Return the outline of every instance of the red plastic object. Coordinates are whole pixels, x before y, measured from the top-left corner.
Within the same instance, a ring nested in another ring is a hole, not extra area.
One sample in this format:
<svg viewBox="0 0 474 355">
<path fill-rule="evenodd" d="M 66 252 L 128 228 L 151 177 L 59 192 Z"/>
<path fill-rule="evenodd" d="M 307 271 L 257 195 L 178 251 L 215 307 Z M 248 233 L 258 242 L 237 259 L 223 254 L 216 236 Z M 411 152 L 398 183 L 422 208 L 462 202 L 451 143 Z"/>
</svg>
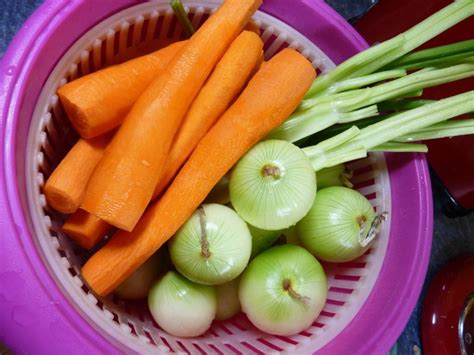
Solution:
<svg viewBox="0 0 474 355">
<path fill-rule="evenodd" d="M 474 136 L 466 136 L 425 142 L 429 147 L 428 159 L 431 166 L 451 194 L 460 205 L 467 209 L 474 208 L 474 148 Z M 393 0 L 381 0 L 376 6 L 355 25 L 356 28 L 370 44 L 382 41 L 390 38 L 416 24 L 448 4 L 453 0 L 411 0 L 407 1 Z M 474 38 L 474 18 L 471 17 L 428 43 L 425 47 L 431 47 Z M 437 99 L 474 89 L 474 78 L 472 78 L 424 91 L 425 97 Z"/>
<path fill-rule="evenodd" d="M 421 332 L 424 355 L 451 355 L 462 354 L 461 346 L 464 346 L 465 354 L 472 354 L 474 345 L 474 310 L 472 306 L 474 302 L 474 254 L 469 254 L 458 258 L 449 263 L 435 276 L 428 289 L 424 301 L 421 322 Z M 463 322 L 462 313 L 467 309 Z M 466 308 L 470 302 L 471 306 Z M 460 328 L 462 323 L 464 328 Z"/>
</svg>

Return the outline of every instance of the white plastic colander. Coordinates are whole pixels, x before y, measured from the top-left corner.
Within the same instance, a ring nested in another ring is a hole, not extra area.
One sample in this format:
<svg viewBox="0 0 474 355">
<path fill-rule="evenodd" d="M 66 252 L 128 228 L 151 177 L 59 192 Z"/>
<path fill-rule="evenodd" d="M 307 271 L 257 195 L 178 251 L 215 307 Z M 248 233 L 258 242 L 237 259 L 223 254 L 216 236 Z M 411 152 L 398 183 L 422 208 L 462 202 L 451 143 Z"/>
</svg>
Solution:
<svg viewBox="0 0 474 355">
<path fill-rule="evenodd" d="M 138 303 L 126 303 L 115 297 L 99 298 L 91 292 L 80 276 L 80 267 L 92 252 L 86 252 L 75 245 L 60 229 L 65 217 L 48 207 L 42 191 L 44 182 L 77 138 L 62 109 L 55 93 L 59 87 L 78 77 L 99 69 L 151 51 L 180 38 L 181 30 L 166 0 L 133 6 L 110 17 L 87 32 L 64 54 L 51 73 L 41 92 L 32 117 L 27 144 L 26 169 L 27 196 L 34 229 L 34 239 L 50 272 L 71 303 L 88 321 L 94 328 L 125 352 L 153 353 L 176 352 L 203 354 L 263 354 L 277 352 L 304 354 L 316 351 L 335 338 L 351 321 L 363 305 L 372 289 L 381 269 L 388 243 L 390 216 L 373 247 L 361 258 L 351 263 L 324 265 L 328 276 L 329 286 L 328 300 L 322 313 L 309 329 L 292 337 L 272 336 L 258 331 L 242 314 L 228 321 L 215 323 L 204 336 L 193 339 L 178 338 L 168 335 L 153 321 L 144 304 Z M 284 47 L 295 48 L 308 58 L 321 73 L 334 67 L 333 62 L 308 39 L 278 19 L 258 11 L 253 19 L 261 29 L 266 59 Z M 378 212 L 385 211 L 391 212 L 390 184 L 383 154 L 372 154 L 367 158 L 353 163 L 349 166 L 355 173 L 354 181 L 358 190 L 368 197 Z M 193 24 L 196 28 L 217 8 L 219 1 L 208 1 L 185 2 Z"/>
</svg>

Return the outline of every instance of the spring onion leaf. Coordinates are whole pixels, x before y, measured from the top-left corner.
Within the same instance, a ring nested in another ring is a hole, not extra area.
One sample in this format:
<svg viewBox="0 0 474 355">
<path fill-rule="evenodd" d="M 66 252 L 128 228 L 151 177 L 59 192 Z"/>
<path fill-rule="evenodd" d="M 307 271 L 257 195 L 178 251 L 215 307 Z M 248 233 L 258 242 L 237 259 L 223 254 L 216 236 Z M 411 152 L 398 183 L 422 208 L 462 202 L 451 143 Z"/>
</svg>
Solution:
<svg viewBox="0 0 474 355">
<path fill-rule="evenodd" d="M 183 29 L 184 33 L 188 38 L 192 36 L 194 34 L 195 30 L 193 26 L 181 1 L 182 0 L 172 0 L 170 4 L 172 8 L 174 13 L 181 25 Z"/>
<path fill-rule="evenodd" d="M 436 63 L 433 61 L 439 60 L 441 62 L 449 58 L 453 59 L 454 57 L 459 58 L 466 58 L 473 55 L 474 51 L 474 39 L 472 40 L 468 40 L 446 45 L 422 50 L 407 54 L 394 61 L 385 67 L 386 70 L 395 69 L 414 69 L 427 66 L 426 63 Z"/>
<path fill-rule="evenodd" d="M 347 118 L 347 114 L 365 107 L 408 95 L 415 91 L 474 76 L 474 64 L 459 64 L 452 67 L 428 70 L 421 70 L 408 75 L 376 86 L 327 96 L 323 98 L 316 98 L 308 101 L 310 106 L 307 110 L 296 112 L 285 122 L 271 132 L 268 138 L 294 142 L 323 130 L 335 124 L 354 121 Z M 369 111 L 369 114 L 361 115 L 356 118 L 360 119 L 373 116 Z"/>
<path fill-rule="evenodd" d="M 458 0 L 447 6 L 428 18 L 401 34 L 389 40 L 374 46 L 352 57 L 336 67 L 334 70 L 318 77 L 314 82 L 307 94 L 305 98 L 310 98 L 326 91 L 337 82 L 347 79 L 370 74 L 385 66 L 409 52 L 425 43 L 456 24 L 474 14 L 474 0 Z"/>
<path fill-rule="evenodd" d="M 317 159 L 312 159 L 312 165 L 316 171 L 331 166 L 349 161 L 350 160 L 340 161 L 346 156 L 347 160 L 352 155 L 360 155 L 361 148 L 366 150 L 366 152 L 373 148 L 426 127 L 445 121 L 451 118 L 465 114 L 474 110 L 474 91 L 470 91 L 465 93 L 457 95 L 428 104 L 421 107 L 400 113 L 392 116 L 386 119 L 363 128 L 357 136 L 349 141 L 343 142 L 335 149 L 330 150 L 318 155 Z M 304 152 L 316 148 L 311 147 L 303 149 Z M 324 141 L 315 146 L 324 146 Z"/>
<path fill-rule="evenodd" d="M 473 134 L 474 134 L 474 119 L 465 119 L 461 120 L 448 121 L 432 125 L 428 127 L 417 130 L 406 135 L 401 136 L 395 139 L 395 141 L 400 142 L 410 142 L 424 140 L 428 140 Z"/>
<path fill-rule="evenodd" d="M 376 151 L 385 152 L 413 152 L 428 153 L 428 147 L 424 144 L 406 143 L 392 142 L 388 142 L 369 149 L 370 152 L 378 152 Z"/>
</svg>

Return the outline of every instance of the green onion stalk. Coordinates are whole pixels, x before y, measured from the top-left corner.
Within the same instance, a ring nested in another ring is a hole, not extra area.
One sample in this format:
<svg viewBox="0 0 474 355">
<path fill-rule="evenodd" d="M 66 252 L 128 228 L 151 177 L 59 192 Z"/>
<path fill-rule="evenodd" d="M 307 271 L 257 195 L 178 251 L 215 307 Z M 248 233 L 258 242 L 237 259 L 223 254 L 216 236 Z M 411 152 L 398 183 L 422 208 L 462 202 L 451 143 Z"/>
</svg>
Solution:
<svg viewBox="0 0 474 355">
<path fill-rule="evenodd" d="M 444 136 L 437 131 L 445 132 L 448 136 L 462 128 L 464 123 L 444 122 L 452 118 L 474 111 L 474 90 L 444 99 L 410 110 L 396 114 L 384 120 L 360 129 L 354 126 L 343 132 L 320 143 L 310 147 L 303 148 L 304 153 L 310 158 L 313 167 L 316 171 L 352 160 L 356 157 L 361 158 L 366 156 L 368 151 L 378 150 L 389 142 L 396 140 L 402 140 L 401 145 L 414 139 L 425 138 L 439 138 Z M 464 130 L 473 132 L 472 120 L 467 120 Z M 401 151 L 411 151 L 409 150 L 397 150 Z"/>
</svg>

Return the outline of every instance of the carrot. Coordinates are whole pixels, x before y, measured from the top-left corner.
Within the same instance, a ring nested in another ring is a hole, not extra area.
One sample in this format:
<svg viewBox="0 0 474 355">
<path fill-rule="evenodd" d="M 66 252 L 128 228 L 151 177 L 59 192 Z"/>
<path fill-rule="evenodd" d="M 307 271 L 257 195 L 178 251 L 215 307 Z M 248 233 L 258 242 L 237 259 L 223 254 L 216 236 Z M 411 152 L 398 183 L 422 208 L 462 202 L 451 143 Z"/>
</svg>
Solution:
<svg viewBox="0 0 474 355">
<path fill-rule="evenodd" d="M 164 68 L 183 46 L 185 42 L 177 42 L 165 48 L 144 56 L 128 61 L 124 63 L 106 68 L 79 78 L 61 87 L 58 91 L 58 95 L 65 110 L 74 128 L 84 138 L 92 138 L 119 126 L 130 109 L 139 96 L 151 82 Z"/>
<path fill-rule="evenodd" d="M 218 117 L 220 117 L 240 92 L 250 76 L 254 74 L 254 67 L 259 67 L 261 62 L 263 44 L 259 37 L 252 32 L 244 31 L 239 35 L 219 62 L 209 78 L 193 102 L 176 137 L 166 162 L 164 178 L 161 179 L 155 190 L 154 197 L 158 196 L 169 183 L 195 147 L 199 141 L 212 125 Z M 107 223 L 83 210 L 79 210 L 69 217 L 63 226 L 63 231 L 83 247 L 89 249 L 101 240 L 110 227 Z"/>
<path fill-rule="evenodd" d="M 232 42 L 244 28 L 251 16 L 260 4 L 262 0 L 226 0 L 192 37 L 178 55 L 168 65 L 162 75 L 152 82 L 136 102 L 112 141 L 105 151 L 104 157 L 97 167 L 88 185 L 83 203 L 81 207 L 112 225 L 128 231 L 133 229 L 150 201 L 159 179 L 174 136 L 186 112 L 212 70 Z"/>
<path fill-rule="evenodd" d="M 262 58 L 263 43 L 255 33 L 244 31 L 237 37 L 219 62 L 209 78 L 193 102 L 176 137 L 166 161 L 164 177 L 160 181 L 155 190 L 153 198 L 159 195 L 170 182 L 202 137 L 214 123 L 217 118 L 221 116 L 231 103 L 238 95 L 250 77 L 255 73 L 255 68 L 259 68 Z M 80 245 L 88 249 L 101 240 L 110 227 L 106 222 L 84 211 L 80 210 L 69 217 L 63 227 L 64 231 Z"/>
<path fill-rule="evenodd" d="M 96 166 L 102 157 L 105 149 L 111 138 L 111 135 L 105 135 L 89 140 L 80 139 L 67 154 L 56 168 L 48 179 L 43 190 L 47 201 L 49 205 L 58 211 L 64 213 L 73 213 L 78 209 L 83 199 L 87 184 Z"/>
<path fill-rule="evenodd" d="M 255 33 L 260 36 L 261 32 L 260 29 L 256 23 L 250 20 L 246 27 L 247 32 L 248 31 L 251 31 Z"/>
<path fill-rule="evenodd" d="M 107 295 L 167 241 L 191 215 L 221 178 L 250 148 L 286 119 L 298 105 L 309 88 L 315 76 L 315 71 L 311 64 L 300 54 L 292 49 L 285 49 L 268 61 L 251 80 L 240 96 L 235 102 L 202 139 L 162 198 L 150 207 L 132 232 L 120 231 L 113 235 L 110 241 L 90 258 L 82 269 L 82 275 L 95 292 L 103 296 Z"/>
<path fill-rule="evenodd" d="M 256 66 L 260 64 L 259 61 L 262 55 L 263 43 L 258 35 L 253 32 L 243 31 L 234 41 L 217 65 L 209 78 L 191 105 L 175 138 L 166 161 L 163 175 L 160 179 L 154 193 L 154 197 L 160 195 L 167 186 L 184 163 L 200 140 L 240 93 Z"/>
<path fill-rule="evenodd" d="M 111 228 L 109 224 L 90 214 L 83 210 L 79 209 L 73 214 L 68 217 L 62 228 L 65 233 L 79 245 L 85 249 L 89 249 L 96 245 L 105 235 Z"/>
<path fill-rule="evenodd" d="M 262 52 L 263 44 L 259 37 L 252 32 L 244 31 L 239 35 L 219 62 L 209 78 L 193 102 L 176 137 L 166 161 L 164 177 L 160 181 L 155 190 L 153 198 L 157 197 L 170 182 L 202 137 L 238 95 L 248 80 L 256 71 L 260 65 L 263 57 Z M 89 249 L 101 240 L 110 227 L 107 223 L 83 210 L 79 210 L 69 217 L 63 226 L 63 230 L 82 247 Z"/>
</svg>

